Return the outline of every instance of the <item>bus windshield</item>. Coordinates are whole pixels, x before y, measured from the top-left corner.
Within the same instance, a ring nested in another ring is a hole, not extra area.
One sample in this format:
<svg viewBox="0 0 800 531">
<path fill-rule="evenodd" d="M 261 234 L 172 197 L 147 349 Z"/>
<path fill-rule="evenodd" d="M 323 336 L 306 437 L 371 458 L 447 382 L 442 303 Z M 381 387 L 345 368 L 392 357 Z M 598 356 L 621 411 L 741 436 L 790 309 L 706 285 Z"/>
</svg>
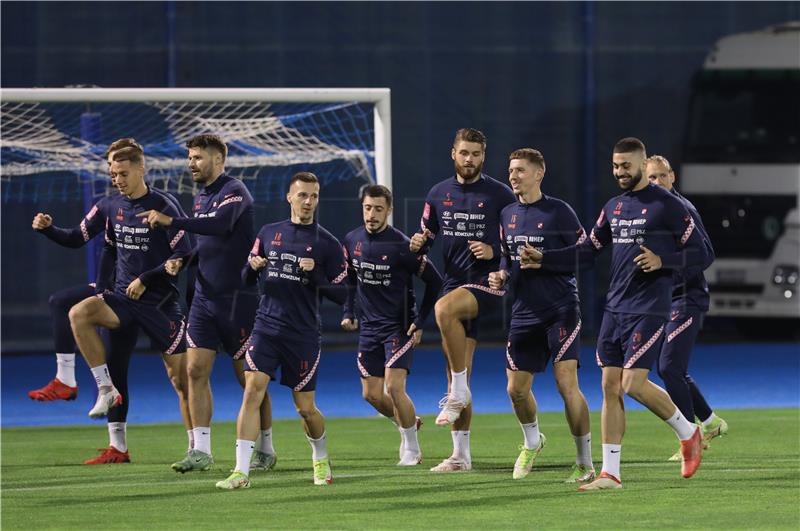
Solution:
<svg viewBox="0 0 800 531">
<path fill-rule="evenodd" d="M 684 163 L 800 163 L 800 70 L 703 70 L 696 75 L 690 105 L 690 113 Z"/>
</svg>

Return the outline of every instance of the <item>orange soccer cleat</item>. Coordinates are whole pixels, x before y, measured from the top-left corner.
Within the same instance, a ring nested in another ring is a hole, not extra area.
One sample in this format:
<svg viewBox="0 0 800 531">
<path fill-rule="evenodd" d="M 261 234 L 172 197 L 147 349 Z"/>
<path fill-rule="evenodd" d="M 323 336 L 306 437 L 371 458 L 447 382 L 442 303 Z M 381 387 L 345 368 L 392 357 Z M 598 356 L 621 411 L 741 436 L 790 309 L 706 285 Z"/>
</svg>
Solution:
<svg viewBox="0 0 800 531">
<path fill-rule="evenodd" d="M 90 465 L 103 464 L 107 464 L 130 463 L 130 458 L 128 452 L 121 452 L 113 446 L 108 446 L 110 447 L 98 449 L 101 454 L 94 458 L 85 461 L 84 464 Z"/>
<path fill-rule="evenodd" d="M 42 401 L 69 400 L 75 400 L 77 396 L 78 390 L 77 386 L 73 387 L 66 385 L 56 378 L 54 378 L 45 386 L 39 389 L 32 390 L 28 392 L 28 396 L 33 400 Z"/>
</svg>

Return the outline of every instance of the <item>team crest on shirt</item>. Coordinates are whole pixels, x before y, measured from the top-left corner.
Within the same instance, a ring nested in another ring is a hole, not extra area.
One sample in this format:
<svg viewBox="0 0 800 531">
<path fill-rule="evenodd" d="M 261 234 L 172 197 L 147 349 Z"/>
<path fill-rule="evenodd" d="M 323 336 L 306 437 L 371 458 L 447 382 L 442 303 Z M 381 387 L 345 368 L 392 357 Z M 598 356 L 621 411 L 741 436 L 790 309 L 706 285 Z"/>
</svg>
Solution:
<svg viewBox="0 0 800 531">
<path fill-rule="evenodd" d="M 511 229 L 515 229 L 516 227 L 517 214 L 512 214 L 510 222 L 507 226 Z"/>
<path fill-rule="evenodd" d="M 123 213 L 123 210 L 120 206 L 117 210 L 116 220 L 121 221 L 124 219 Z"/>
<path fill-rule="evenodd" d="M 357 256 L 362 256 L 361 248 L 362 246 L 361 242 L 356 242 L 356 245 L 354 251 L 354 255 Z"/>
<path fill-rule="evenodd" d="M 281 232 L 276 232 L 270 245 L 277 246 L 283 245 L 282 244 L 281 240 L 282 236 Z"/>
<path fill-rule="evenodd" d="M 614 215 L 620 215 L 621 213 L 621 209 L 623 205 L 623 203 L 621 202 L 617 202 L 613 212 Z"/>
<path fill-rule="evenodd" d="M 443 206 L 447 206 L 449 207 L 453 205 L 453 203 L 450 192 L 448 192 L 447 191 L 445 200 L 443 202 Z"/>
</svg>

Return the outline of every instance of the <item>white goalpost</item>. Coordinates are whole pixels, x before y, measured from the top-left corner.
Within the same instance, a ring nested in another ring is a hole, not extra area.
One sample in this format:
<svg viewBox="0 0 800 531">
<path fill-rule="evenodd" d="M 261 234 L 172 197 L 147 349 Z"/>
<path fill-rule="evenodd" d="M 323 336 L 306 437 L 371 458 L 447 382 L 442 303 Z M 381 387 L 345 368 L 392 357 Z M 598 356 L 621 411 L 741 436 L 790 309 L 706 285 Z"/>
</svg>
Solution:
<svg viewBox="0 0 800 531">
<path fill-rule="evenodd" d="M 2 151 L 2 176 L 4 186 L 35 175 L 41 180 L 76 176 L 83 183 L 107 178 L 107 169 L 103 154 L 109 142 L 124 136 L 136 137 L 146 148 L 149 179 L 178 194 L 195 191 L 186 171 L 184 142 L 195 135 L 202 133 L 217 133 L 230 145 L 226 167 L 232 175 L 244 179 L 261 179 L 268 168 L 270 180 L 276 177 L 276 169 L 310 165 L 323 165 L 325 175 L 342 180 L 355 178 L 392 187 L 391 156 L 391 104 L 389 88 L 240 88 L 222 89 L 200 88 L 33 88 L 0 90 L 0 147 Z"/>
</svg>

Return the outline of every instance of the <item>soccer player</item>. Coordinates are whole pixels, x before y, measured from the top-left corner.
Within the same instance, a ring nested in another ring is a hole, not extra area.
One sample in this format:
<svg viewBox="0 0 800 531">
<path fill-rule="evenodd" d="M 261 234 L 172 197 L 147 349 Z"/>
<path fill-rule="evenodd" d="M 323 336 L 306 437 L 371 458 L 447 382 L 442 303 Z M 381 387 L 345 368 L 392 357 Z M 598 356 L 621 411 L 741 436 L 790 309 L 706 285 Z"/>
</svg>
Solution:
<svg viewBox="0 0 800 531">
<path fill-rule="evenodd" d="M 68 314 L 75 339 L 95 378 L 98 388 L 98 399 L 88 415 L 93 418 L 103 417 L 121 404 L 121 395 L 113 383 L 106 360 L 105 350 L 95 327 L 99 326 L 112 330 L 141 327 L 150 338 L 153 345 L 161 351 L 170 381 L 178 394 L 181 412 L 187 429 L 192 429 L 186 399 L 185 355 L 185 323 L 177 298 L 177 289 L 174 278 L 166 271 L 165 263 L 168 259 L 187 257 L 192 247 L 191 239 L 180 230 L 157 231 L 143 224 L 136 214 L 144 210 L 156 209 L 177 216 L 183 215 L 175 200 L 167 194 L 150 189 L 144 182 L 144 157 L 140 150 L 130 147 L 114 152 L 111 171 L 120 195 L 108 203 L 105 214 L 109 220 L 106 245 L 116 250 L 114 291 L 90 297 L 73 306 Z"/>
<path fill-rule="evenodd" d="M 249 470 L 259 424 L 259 410 L 269 382 L 275 378 L 276 369 L 281 368 L 281 384 L 291 388 L 293 399 L 312 450 L 313 480 L 315 485 L 328 485 L 333 481 L 326 445 L 324 418 L 315 403 L 315 388 L 321 351 L 320 296 L 324 295 L 343 305 L 347 295 L 341 284 L 348 274 L 341 243 L 314 220 L 314 215 L 319 199 L 319 181 L 312 172 L 298 172 L 291 178 L 287 198 L 291 212 L 290 220 L 264 225 L 259 232 L 242 275 L 248 285 L 262 282 L 264 294 L 261 298 L 245 359 L 245 389 L 237 422 L 236 468 L 228 478 L 216 483 L 217 488 L 229 490 L 250 487 Z"/>
<path fill-rule="evenodd" d="M 419 424 L 414 405 L 406 391 L 406 382 L 413 360 L 413 349 L 421 340 L 423 325 L 434 306 L 441 286 L 441 276 L 425 254 L 412 253 L 409 249 L 409 239 L 402 233 L 388 224 L 388 217 L 392 210 L 392 193 L 386 186 L 375 185 L 364 188 L 362 195 L 362 208 L 364 225 L 349 232 L 343 241 L 350 283 L 357 286 L 355 297 L 351 289 L 340 326 L 349 332 L 360 328 L 357 365 L 361 377 L 363 397 L 380 413 L 396 423 L 401 435 L 399 466 L 413 466 L 421 463 L 422 457 L 417 435 Z M 416 307 L 413 282 L 413 276 L 418 276 L 426 283 L 425 292 L 419 314 Z M 354 302 L 357 302 L 359 319 L 355 319 Z"/>
<path fill-rule="evenodd" d="M 56 376 L 44 387 L 30 391 L 28 395 L 31 399 L 40 401 L 73 400 L 77 397 L 78 389 L 75 373 L 75 343 L 69 323 L 68 312 L 72 306 L 109 286 L 103 283 L 112 279 L 98 279 L 94 284 L 82 284 L 63 289 L 52 294 L 48 302 L 51 314 L 57 364 Z M 53 225 L 53 217 L 45 213 L 37 213 L 32 222 L 32 228 L 57 244 L 71 248 L 80 248 L 104 230 L 106 225 L 105 204 L 112 199 L 104 196 L 86 214 L 78 226 L 67 229 Z M 136 147 L 141 150 L 141 146 L 133 138 L 123 138 L 111 143 L 105 154 L 110 169 L 113 152 L 124 147 Z"/>
<path fill-rule="evenodd" d="M 207 471 L 214 462 L 211 452 L 211 420 L 213 405 L 209 380 L 218 348 L 222 346 L 232 358 L 236 375 L 244 385 L 243 358 L 256 312 L 257 300 L 256 291 L 242 287 L 241 271 L 254 240 L 253 198 L 242 182 L 226 175 L 224 166 L 227 155 L 227 145 L 216 135 L 202 134 L 187 141 L 189 166 L 193 181 L 204 187 L 194 200 L 194 218 L 173 218 L 167 214 L 152 210 L 138 214 L 152 226 L 171 227 L 198 235 L 196 249 L 192 252 L 199 262 L 194 295 L 189 314 L 187 329 L 187 362 L 190 416 L 193 424 L 194 446 L 183 459 L 173 464 L 171 468 L 182 473 L 196 470 Z M 251 469 L 269 470 L 277 462 L 271 434 L 271 406 L 267 392 L 261 407 L 260 450 L 254 453 Z"/>
<path fill-rule="evenodd" d="M 671 300 L 674 270 L 702 265 L 708 258 L 705 246 L 692 218 L 678 198 L 643 178 L 646 156 L 645 145 L 638 139 L 629 137 L 619 140 L 614 147 L 612 160 L 613 174 L 623 193 L 605 204 L 587 241 L 560 249 L 540 251 L 529 247 L 521 255 L 521 265 L 547 271 L 573 270 L 576 262 L 584 264 L 610 244 L 612 248 L 610 285 L 596 350 L 597 363 L 602 369 L 603 403 L 601 417 L 603 445 L 603 465 L 601 473 L 595 481 L 579 486 L 580 490 L 620 489 L 620 454 L 625 425 L 623 392 L 630 396 L 669 424 L 681 442 L 683 478 L 691 477 L 701 464 L 701 430 L 682 414 L 666 392 L 648 379 L 648 374 L 660 351 Z"/>
<path fill-rule="evenodd" d="M 488 284 L 488 274 L 498 269 L 500 257 L 499 223 L 501 210 L 516 199 L 508 187 L 481 172 L 486 153 L 486 136 L 476 129 L 465 128 L 456 132 L 451 153 L 455 168 L 455 176 L 437 184 L 428 193 L 421 221 L 421 231 L 412 236 L 410 246 L 411 251 L 426 251 L 436 238 L 442 240 L 445 272 L 441 296 L 435 306 L 435 315 L 442 337 L 443 350 L 447 360 L 448 392 L 441 404 L 442 410 L 435 421 L 439 425 L 450 425 L 453 442 L 453 454 L 431 470 L 436 472 L 467 471 L 472 468 L 469 439 L 472 410 L 468 382 L 477 341 L 477 320 L 480 313 L 488 313 L 502 305 L 504 291 L 490 288 Z"/>
<path fill-rule="evenodd" d="M 577 371 L 579 364 L 581 320 L 577 284 L 574 271 L 552 272 L 520 268 L 520 253 L 527 248 L 546 249 L 562 248 L 586 240 L 586 234 L 572 208 L 566 202 L 542 193 L 541 185 L 546 169 L 544 157 L 539 151 L 531 148 L 514 150 L 509 156 L 509 182 L 519 201 L 504 208 L 501 214 L 501 230 L 504 237 L 501 270 L 489 274 L 489 285 L 494 289 L 512 288 L 514 297 L 506 357 L 506 369 L 509 396 L 523 432 L 524 441 L 513 469 L 513 479 L 522 479 L 529 474 L 536 458 L 547 441 L 538 424 L 536 400 L 531 390 L 534 374 L 545 371 L 548 362 L 551 358 L 557 386 L 564 402 L 566 418 L 576 445 L 576 462 L 566 483 L 585 483 L 596 478 L 591 455 L 591 436 L 588 404 L 578 385 Z"/>
<path fill-rule="evenodd" d="M 725 420 L 715 415 L 693 378 L 688 373 L 688 366 L 693 347 L 709 306 L 708 286 L 702 271 L 696 267 L 694 271 L 685 270 L 676 272 L 669 320 L 664 331 L 666 339 L 663 343 L 659 358 L 658 371 L 671 398 L 688 420 L 700 419 L 705 443 L 728 432 L 728 426 Z M 668 160 L 662 156 L 654 155 L 647 159 L 646 175 L 651 183 L 664 187 L 681 200 L 691 215 L 697 229 L 701 234 L 709 252 L 709 265 L 714 257 L 713 247 L 700 216 L 693 204 L 679 193 L 674 186 L 675 174 Z M 670 457 L 671 462 L 681 460 L 680 451 Z"/>
</svg>

